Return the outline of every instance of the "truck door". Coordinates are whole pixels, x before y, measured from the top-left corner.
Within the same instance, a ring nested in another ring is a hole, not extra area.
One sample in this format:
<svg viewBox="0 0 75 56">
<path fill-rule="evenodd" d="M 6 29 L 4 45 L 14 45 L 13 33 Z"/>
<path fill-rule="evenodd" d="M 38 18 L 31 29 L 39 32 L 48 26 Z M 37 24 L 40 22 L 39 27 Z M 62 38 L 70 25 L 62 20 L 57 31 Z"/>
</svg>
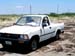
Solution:
<svg viewBox="0 0 75 56">
<path fill-rule="evenodd" d="M 50 39 L 48 38 L 52 37 L 53 29 L 50 25 L 50 23 L 48 17 L 44 17 L 43 22 L 42 20 L 42 25 L 44 33 L 43 37 L 44 35 L 43 39 L 44 37 L 44 40 Z"/>
</svg>

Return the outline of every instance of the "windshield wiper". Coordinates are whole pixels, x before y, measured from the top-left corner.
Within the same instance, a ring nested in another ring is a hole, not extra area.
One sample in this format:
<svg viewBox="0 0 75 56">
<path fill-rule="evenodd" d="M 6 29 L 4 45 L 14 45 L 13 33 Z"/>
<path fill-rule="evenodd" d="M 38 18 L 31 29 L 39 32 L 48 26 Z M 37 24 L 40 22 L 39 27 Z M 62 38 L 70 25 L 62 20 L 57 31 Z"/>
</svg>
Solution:
<svg viewBox="0 0 75 56">
<path fill-rule="evenodd" d="M 35 27 L 35 25 L 25 24 L 23 25 L 19 24 L 15 24 L 13 25 L 25 26 L 31 26 Z"/>
<path fill-rule="evenodd" d="M 36 26 L 34 25 L 26 24 L 24 25 L 31 26 Z"/>
<path fill-rule="evenodd" d="M 17 25 L 22 26 L 24 25 L 18 24 L 14 24 Z"/>
</svg>

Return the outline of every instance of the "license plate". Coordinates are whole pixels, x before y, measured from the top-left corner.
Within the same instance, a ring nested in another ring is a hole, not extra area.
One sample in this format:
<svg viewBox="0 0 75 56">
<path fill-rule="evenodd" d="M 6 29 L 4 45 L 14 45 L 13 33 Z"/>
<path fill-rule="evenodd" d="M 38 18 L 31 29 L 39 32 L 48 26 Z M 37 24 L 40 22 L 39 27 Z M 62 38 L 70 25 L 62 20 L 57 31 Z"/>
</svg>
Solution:
<svg viewBox="0 0 75 56">
<path fill-rule="evenodd" d="M 12 42 L 10 41 L 5 41 L 5 44 L 10 45 L 12 45 Z"/>
</svg>

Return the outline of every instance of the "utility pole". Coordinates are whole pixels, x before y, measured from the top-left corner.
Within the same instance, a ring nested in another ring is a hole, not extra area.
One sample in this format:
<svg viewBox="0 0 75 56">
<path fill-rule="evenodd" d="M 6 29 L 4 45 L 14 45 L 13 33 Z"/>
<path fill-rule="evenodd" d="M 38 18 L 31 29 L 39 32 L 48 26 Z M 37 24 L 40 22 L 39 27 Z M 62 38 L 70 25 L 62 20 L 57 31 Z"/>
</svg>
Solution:
<svg viewBox="0 0 75 56">
<path fill-rule="evenodd" d="M 30 14 L 32 14 L 32 7 L 30 3 Z"/>
<path fill-rule="evenodd" d="M 59 4 L 57 4 L 57 9 L 58 21 L 59 19 L 59 14 L 58 16 L 59 12 Z"/>
<path fill-rule="evenodd" d="M 57 4 L 57 14 L 59 14 L 59 4 Z"/>
<path fill-rule="evenodd" d="M 71 11 L 71 9 L 69 7 L 67 10 L 67 13 L 70 13 Z"/>
</svg>

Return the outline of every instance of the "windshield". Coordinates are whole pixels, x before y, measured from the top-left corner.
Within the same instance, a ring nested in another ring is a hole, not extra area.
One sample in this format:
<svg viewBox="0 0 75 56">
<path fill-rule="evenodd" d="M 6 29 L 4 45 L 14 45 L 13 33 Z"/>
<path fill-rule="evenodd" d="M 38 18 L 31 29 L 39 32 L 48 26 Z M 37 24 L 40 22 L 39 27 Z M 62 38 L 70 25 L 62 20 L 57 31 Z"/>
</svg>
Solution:
<svg viewBox="0 0 75 56">
<path fill-rule="evenodd" d="M 39 26 L 40 25 L 41 17 L 35 16 L 24 16 L 26 17 L 21 17 L 17 22 L 16 24 L 19 25 L 28 25 L 35 26 Z"/>
</svg>

